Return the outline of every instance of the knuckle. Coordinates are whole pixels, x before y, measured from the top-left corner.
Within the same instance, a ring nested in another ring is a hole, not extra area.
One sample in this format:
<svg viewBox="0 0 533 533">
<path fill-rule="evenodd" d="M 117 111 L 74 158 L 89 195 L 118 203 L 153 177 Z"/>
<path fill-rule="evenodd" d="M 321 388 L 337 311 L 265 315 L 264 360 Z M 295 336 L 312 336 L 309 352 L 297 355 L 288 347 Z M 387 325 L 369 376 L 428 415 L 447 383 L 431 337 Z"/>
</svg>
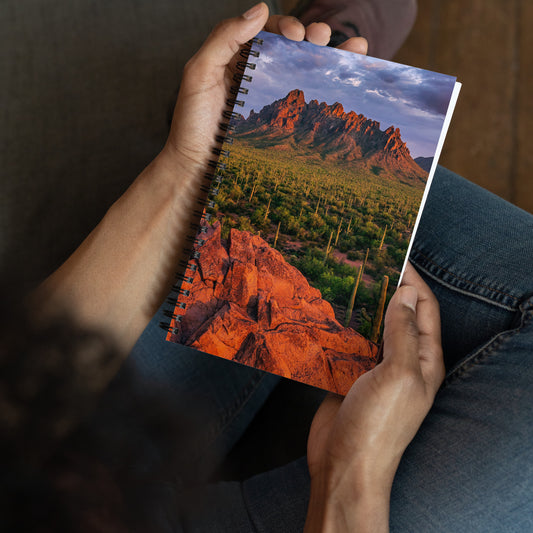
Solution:
<svg viewBox="0 0 533 533">
<path fill-rule="evenodd" d="M 381 384 L 384 389 L 394 393 L 395 396 L 400 396 L 406 398 L 416 398 L 424 394 L 425 386 L 422 374 L 417 368 L 403 364 L 391 364 L 388 369 Z"/>
<path fill-rule="evenodd" d="M 402 388 L 411 388 L 413 384 L 418 384 L 420 378 L 420 374 L 418 370 L 412 366 L 408 366 L 404 364 L 396 363 L 392 363 L 389 370 L 391 378 L 398 384 L 402 385 Z"/>
<path fill-rule="evenodd" d="M 228 27 L 231 24 L 232 20 L 230 19 L 223 19 L 216 24 L 212 31 L 212 33 L 224 32 Z"/>
<path fill-rule="evenodd" d="M 409 389 L 418 388 L 420 384 L 420 373 L 418 369 L 413 367 L 404 367 L 402 370 L 400 378 L 399 378 L 403 388 Z"/>
<path fill-rule="evenodd" d="M 409 309 L 399 317 L 397 317 L 393 320 L 386 320 L 385 327 L 384 338 L 389 337 L 404 337 L 416 339 L 418 338 L 420 333 L 418 323 L 417 323 L 415 314 Z"/>
<path fill-rule="evenodd" d="M 402 325 L 404 331 L 407 337 L 418 338 L 420 333 L 419 327 L 414 314 L 411 310 L 410 312 L 410 316 L 405 316 Z"/>
<path fill-rule="evenodd" d="M 438 310 L 439 310 L 440 306 L 438 301 L 436 297 L 432 291 L 428 288 L 427 293 L 427 299 L 431 306 Z"/>
<path fill-rule="evenodd" d="M 185 64 L 183 68 L 184 74 L 190 73 L 193 69 L 194 70 L 197 63 L 197 59 L 196 55 L 193 55 Z"/>
</svg>

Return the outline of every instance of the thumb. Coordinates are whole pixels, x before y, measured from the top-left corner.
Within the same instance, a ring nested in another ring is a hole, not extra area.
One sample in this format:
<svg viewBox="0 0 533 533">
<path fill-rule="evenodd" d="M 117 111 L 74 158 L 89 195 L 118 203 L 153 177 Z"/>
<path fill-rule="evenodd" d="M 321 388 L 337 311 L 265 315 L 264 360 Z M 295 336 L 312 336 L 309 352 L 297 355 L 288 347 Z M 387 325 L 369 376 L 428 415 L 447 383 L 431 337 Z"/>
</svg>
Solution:
<svg viewBox="0 0 533 533">
<path fill-rule="evenodd" d="M 410 281 L 417 284 L 409 285 L 402 285 L 396 292 L 390 302 L 385 319 L 384 341 L 384 359 L 389 358 L 396 368 L 409 369 L 421 377 L 434 397 L 444 377 L 444 369 L 440 336 L 440 321 L 437 301 L 427 286 L 414 272 L 409 275 Z"/>
<path fill-rule="evenodd" d="M 407 285 L 399 288 L 394 295 L 389 304 L 385 319 L 384 335 L 383 339 L 384 347 L 384 358 L 393 357 L 396 363 L 402 366 L 414 368 L 418 368 L 419 330 L 417 320 L 417 314 L 418 292 L 416 287 Z"/>
<path fill-rule="evenodd" d="M 239 50 L 239 47 L 255 36 L 264 26 L 268 18 L 269 12 L 267 5 L 263 2 L 260 2 L 238 17 L 227 19 L 221 22 L 215 27 L 193 59 L 197 66 L 204 72 L 211 75 L 213 70 L 225 68 Z"/>
</svg>

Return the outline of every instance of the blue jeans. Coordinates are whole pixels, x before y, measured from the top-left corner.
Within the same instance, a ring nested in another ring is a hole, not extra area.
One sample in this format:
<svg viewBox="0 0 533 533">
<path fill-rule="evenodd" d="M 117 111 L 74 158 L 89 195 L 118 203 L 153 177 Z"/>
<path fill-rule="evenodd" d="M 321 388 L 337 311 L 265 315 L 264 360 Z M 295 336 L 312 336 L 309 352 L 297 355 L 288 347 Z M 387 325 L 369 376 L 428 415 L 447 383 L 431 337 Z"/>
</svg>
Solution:
<svg viewBox="0 0 533 533">
<path fill-rule="evenodd" d="M 533 217 L 439 166 L 436 174 L 410 258 L 440 301 L 443 339 L 447 376 L 432 409 L 403 458 L 394 482 L 391 500 L 391 531 L 434 532 L 531 532 L 533 526 Z M 278 381 L 276 377 L 166 343 L 157 325 L 160 317 L 155 317 L 136 345 L 130 359 L 145 378 L 173 390 L 204 398 L 206 417 L 199 453 L 211 457 L 201 475 L 207 475 L 243 432 Z M 284 467 L 254 477 L 246 481 L 214 484 L 205 491 L 209 512 L 192 513 L 184 518 L 173 517 L 173 493 L 161 499 L 160 513 L 165 515 L 167 531 L 301 531 L 305 520 L 310 482 L 304 457 Z"/>
</svg>

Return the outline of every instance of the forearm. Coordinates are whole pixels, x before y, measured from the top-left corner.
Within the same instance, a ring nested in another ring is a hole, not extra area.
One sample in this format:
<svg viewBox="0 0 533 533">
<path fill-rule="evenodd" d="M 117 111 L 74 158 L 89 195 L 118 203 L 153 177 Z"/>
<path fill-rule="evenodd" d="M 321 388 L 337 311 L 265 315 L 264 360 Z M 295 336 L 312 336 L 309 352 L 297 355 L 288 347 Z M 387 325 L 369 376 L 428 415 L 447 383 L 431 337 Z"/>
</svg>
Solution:
<svg viewBox="0 0 533 533">
<path fill-rule="evenodd" d="M 102 221 L 68 260 L 42 284 L 31 303 L 44 316 L 65 312 L 83 326 L 95 328 L 109 335 L 123 354 L 128 352 L 167 293 L 184 247 L 184 239 L 190 231 L 191 218 L 208 163 L 212 158 L 220 120 L 227 101 L 234 74 L 233 66 L 240 48 L 264 27 L 268 16 L 268 7 L 263 3 L 244 14 L 219 24 L 185 68 L 166 146 L 161 153 L 137 179 L 124 195 L 112 206 Z M 287 35 L 296 32 L 301 40 L 306 32 L 299 22 L 291 17 L 273 20 L 271 30 L 279 32 L 282 24 Z"/>
<path fill-rule="evenodd" d="M 121 353 L 127 354 L 168 291 L 184 242 L 196 193 L 197 170 L 184 168 L 173 156 L 163 153 L 150 164 L 123 195 L 113 205 L 99 224 L 65 263 L 40 286 L 34 300 L 45 315 L 65 314 L 81 325 L 104 333 L 114 342 Z"/>
</svg>

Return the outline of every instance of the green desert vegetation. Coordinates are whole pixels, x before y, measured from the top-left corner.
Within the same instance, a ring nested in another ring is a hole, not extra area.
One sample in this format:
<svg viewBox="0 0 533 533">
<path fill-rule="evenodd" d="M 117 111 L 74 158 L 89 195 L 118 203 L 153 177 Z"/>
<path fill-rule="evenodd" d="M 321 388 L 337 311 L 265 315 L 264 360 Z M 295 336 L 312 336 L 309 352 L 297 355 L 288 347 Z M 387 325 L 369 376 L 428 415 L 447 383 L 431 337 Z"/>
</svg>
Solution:
<svg viewBox="0 0 533 533">
<path fill-rule="evenodd" d="M 423 191 L 423 185 L 415 187 L 395 179 L 382 170 L 338 162 L 329 162 L 289 149 L 248 145 L 235 138 L 225 170 L 221 171 L 223 180 L 215 200 L 214 214 L 222 223 L 222 237 L 227 238 L 232 227 L 258 234 L 283 254 L 285 259 L 303 273 L 311 285 L 320 290 L 323 298 L 332 304 L 339 322 L 352 327 L 368 338 L 377 339 L 381 328 L 384 308 L 397 284 Z"/>
</svg>

